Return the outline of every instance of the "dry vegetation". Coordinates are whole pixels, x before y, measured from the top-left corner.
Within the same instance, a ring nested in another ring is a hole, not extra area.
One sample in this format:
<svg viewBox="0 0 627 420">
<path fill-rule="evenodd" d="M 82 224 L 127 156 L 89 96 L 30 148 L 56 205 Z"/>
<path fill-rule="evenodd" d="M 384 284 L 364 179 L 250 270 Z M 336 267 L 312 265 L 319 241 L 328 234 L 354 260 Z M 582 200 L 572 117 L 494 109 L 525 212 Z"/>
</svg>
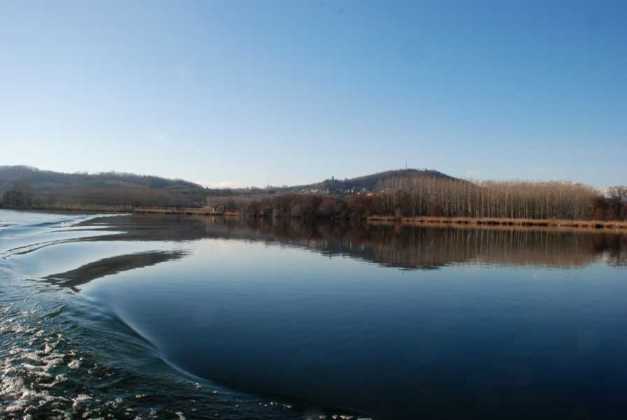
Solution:
<svg viewBox="0 0 627 420">
<path fill-rule="evenodd" d="M 626 220 L 627 187 L 615 187 L 606 195 L 586 185 L 562 182 L 490 182 L 472 183 L 467 181 L 434 177 L 408 178 L 399 177 L 385 181 L 377 193 L 357 193 L 339 196 L 308 194 L 286 194 L 275 197 L 245 202 L 230 201 L 224 205 L 231 210 L 239 209 L 248 216 L 257 217 L 262 216 L 316 218 L 365 218 L 373 216 L 400 218 L 434 217 L 447 218 L 525 220 Z"/>
<path fill-rule="evenodd" d="M 627 187 L 614 187 L 603 193 L 589 186 L 566 182 L 472 182 L 455 178 L 430 170 L 409 170 L 389 171 L 357 178 L 342 180 L 331 179 L 321 183 L 304 186 L 260 189 L 212 190 L 184 181 L 124 174 L 62 174 L 21 167 L 0 167 L 0 205 L 12 208 L 25 208 L 156 212 L 161 213 L 218 214 L 240 214 L 250 218 L 260 217 L 312 219 L 369 219 L 404 221 L 415 223 L 435 223 L 425 218 L 435 218 L 443 223 L 479 224 L 530 225 L 556 226 L 569 224 L 573 227 L 607 227 L 606 221 L 614 221 L 611 227 L 620 227 L 627 215 Z M 581 224 L 587 226 L 579 226 L 571 221 L 595 221 Z"/>
</svg>

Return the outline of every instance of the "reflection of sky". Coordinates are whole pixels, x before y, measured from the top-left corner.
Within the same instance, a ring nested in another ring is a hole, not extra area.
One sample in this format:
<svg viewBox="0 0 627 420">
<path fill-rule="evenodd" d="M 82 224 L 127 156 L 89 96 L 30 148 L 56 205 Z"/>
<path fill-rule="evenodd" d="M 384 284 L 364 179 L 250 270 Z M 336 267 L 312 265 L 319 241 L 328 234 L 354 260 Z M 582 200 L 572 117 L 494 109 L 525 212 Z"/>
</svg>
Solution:
<svg viewBox="0 0 627 420">
<path fill-rule="evenodd" d="M 96 216 L 50 214 L 30 212 L 19 212 L 0 210 L 0 224 L 7 224 L 4 228 L 0 230 L 0 257 L 20 258 L 35 250 L 40 250 L 60 246 L 67 241 L 74 240 L 83 237 L 93 237 L 114 234 L 115 232 L 101 230 L 102 226 L 97 226 L 93 229 L 85 230 L 72 225 Z M 32 269 L 38 264 L 44 263 L 48 264 L 58 260 L 63 253 L 62 248 L 51 248 L 50 252 L 54 254 L 48 261 L 40 258 L 35 258 L 29 263 L 23 266 Z"/>
<path fill-rule="evenodd" d="M 76 219 L 76 216 L 66 216 L 51 214 L 36 212 L 28 212 L 8 210 L 0 210 L 0 225 L 11 225 L 36 224 L 54 222 L 61 222 L 65 220 L 69 220 Z"/>
<path fill-rule="evenodd" d="M 87 294 L 111 293 L 116 297 L 110 301 L 123 306 L 125 300 L 145 299 L 146 305 L 154 299 L 158 308 L 181 304 L 201 307 L 211 301 L 232 305 L 232 311 L 251 305 L 269 310 L 285 305 L 300 311 L 314 310 L 318 304 L 348 311 L 367 311 L 371 316 L 384 317 L 415 312 L 448 313 L 461 315 L 460 321 L 469 314 L 484 314 L 486 321 L 499 323 L 501 318 L 524 314 L 539 320 L 545 315 L 554 322 L 558 319 L 571 316 L 579 311 L 599 310 L 590 306 L 590 302 L 603 302 L 604 311 L 621 313 L 626 310 L 622 306 L 627 298 L 627 283 L 621 281 L 621 271 L 610 268 L 603 264 L 594 264 L 580 270 L 467 266 L 461 265 L 426 271 L 407 271 L 375 265 L 343 257 L 329 257 L 299 249 L 228 240 L 202 240 L 187 244 L 191 254 L 183 259 L 93 282 L 86 290 Z"/>
<path fill-rule="evenodd" d="M 627 321 L 627 285 L 622 271 L 597 263 L 578 270 L 467 265 L 448 266 L 438 270 L 407 271 L 375 265 L 346 257 L 328 257 L 306 250 L 252 242 L 210 239 L 186 244 L 191 253 L 185 258 L 93 281 L 81 292 L 108 309 L 152 342 L 169 361 L 197 375 L 245 389 L 305 398 L 316 388 L 315 397 L 330 403 L 368 407 L 372 399 L 389 403 L 401 398 L 400 411 L 417 409 L 410 391 L 417 378 L 428 383 L 447 383 L 451 392 L 478 391 L 491 387 L 561 383 L 567 389 L 595 384 L 599 375 L 615 375 L 614 391 L 627 389 L 627 372 L 613 352 L 627 351 L 627 340 L 616 335 Z"/>
</svg>

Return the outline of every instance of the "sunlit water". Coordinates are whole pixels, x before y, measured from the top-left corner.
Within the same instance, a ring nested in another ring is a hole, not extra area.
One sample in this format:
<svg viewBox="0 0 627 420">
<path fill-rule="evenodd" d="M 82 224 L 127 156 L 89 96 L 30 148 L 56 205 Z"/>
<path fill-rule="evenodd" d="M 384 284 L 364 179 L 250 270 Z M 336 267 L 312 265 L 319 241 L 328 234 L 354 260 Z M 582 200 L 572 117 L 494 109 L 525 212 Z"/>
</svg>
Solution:
<svg viewBox="0 0 627 420">
<path fill-rule="evenodd" d="M 0 211 L 0 417 L 17 418 L 222 418 L 226 419 L 367 418 L 377 419 L 538 418 L 626 418 L 627 407 L 627 240 L 623 236 L 591 233 L 331 226 L 225 224 L 199 218 L 62 215 Z"/>
</svg>

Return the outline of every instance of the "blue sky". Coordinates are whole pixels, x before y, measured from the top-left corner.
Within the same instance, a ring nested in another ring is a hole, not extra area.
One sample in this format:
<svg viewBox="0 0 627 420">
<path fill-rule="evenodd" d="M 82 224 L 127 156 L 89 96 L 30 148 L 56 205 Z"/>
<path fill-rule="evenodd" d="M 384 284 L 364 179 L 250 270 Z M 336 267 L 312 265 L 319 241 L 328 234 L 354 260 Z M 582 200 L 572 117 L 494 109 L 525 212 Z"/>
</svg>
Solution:
<svg viewBox="0 0 627 420">
<path fill-rule="evenodd" d="M 455 176 L 485 179 L 568 179 L 601 186 L 627 183 L 627 1 L 574 1 L 251 1 L 212 1 L 0 2 L 0 164 L 26 164 L 52 170 L 96 172 L 114 170 L 189 179 L 205 185 L 275 185 L 311 182 L 334 176 L 344 178 L 405 166 L 437 169 Z"/>
</svg>

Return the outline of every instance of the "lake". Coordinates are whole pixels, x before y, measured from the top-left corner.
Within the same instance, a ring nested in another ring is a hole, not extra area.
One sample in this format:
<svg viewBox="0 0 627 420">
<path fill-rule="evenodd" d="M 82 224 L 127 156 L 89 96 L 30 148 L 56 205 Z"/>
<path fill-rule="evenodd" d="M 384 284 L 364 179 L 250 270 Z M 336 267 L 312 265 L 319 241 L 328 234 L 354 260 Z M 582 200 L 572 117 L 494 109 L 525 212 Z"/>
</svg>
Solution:
<svg viewBox="0 0 627 420">
<path fill-rule="evenodd" d="M 226 222 L 199 217 L 53 214 L 0 210 L 0 417 L 17 418 L 184 418 L 254 419 L 357 418 L 379 419 L 626 418 L 627 412 L 627 237 L 610 233 L 501 229 L 429 228 L 324 224 Z"/>
</svg>

